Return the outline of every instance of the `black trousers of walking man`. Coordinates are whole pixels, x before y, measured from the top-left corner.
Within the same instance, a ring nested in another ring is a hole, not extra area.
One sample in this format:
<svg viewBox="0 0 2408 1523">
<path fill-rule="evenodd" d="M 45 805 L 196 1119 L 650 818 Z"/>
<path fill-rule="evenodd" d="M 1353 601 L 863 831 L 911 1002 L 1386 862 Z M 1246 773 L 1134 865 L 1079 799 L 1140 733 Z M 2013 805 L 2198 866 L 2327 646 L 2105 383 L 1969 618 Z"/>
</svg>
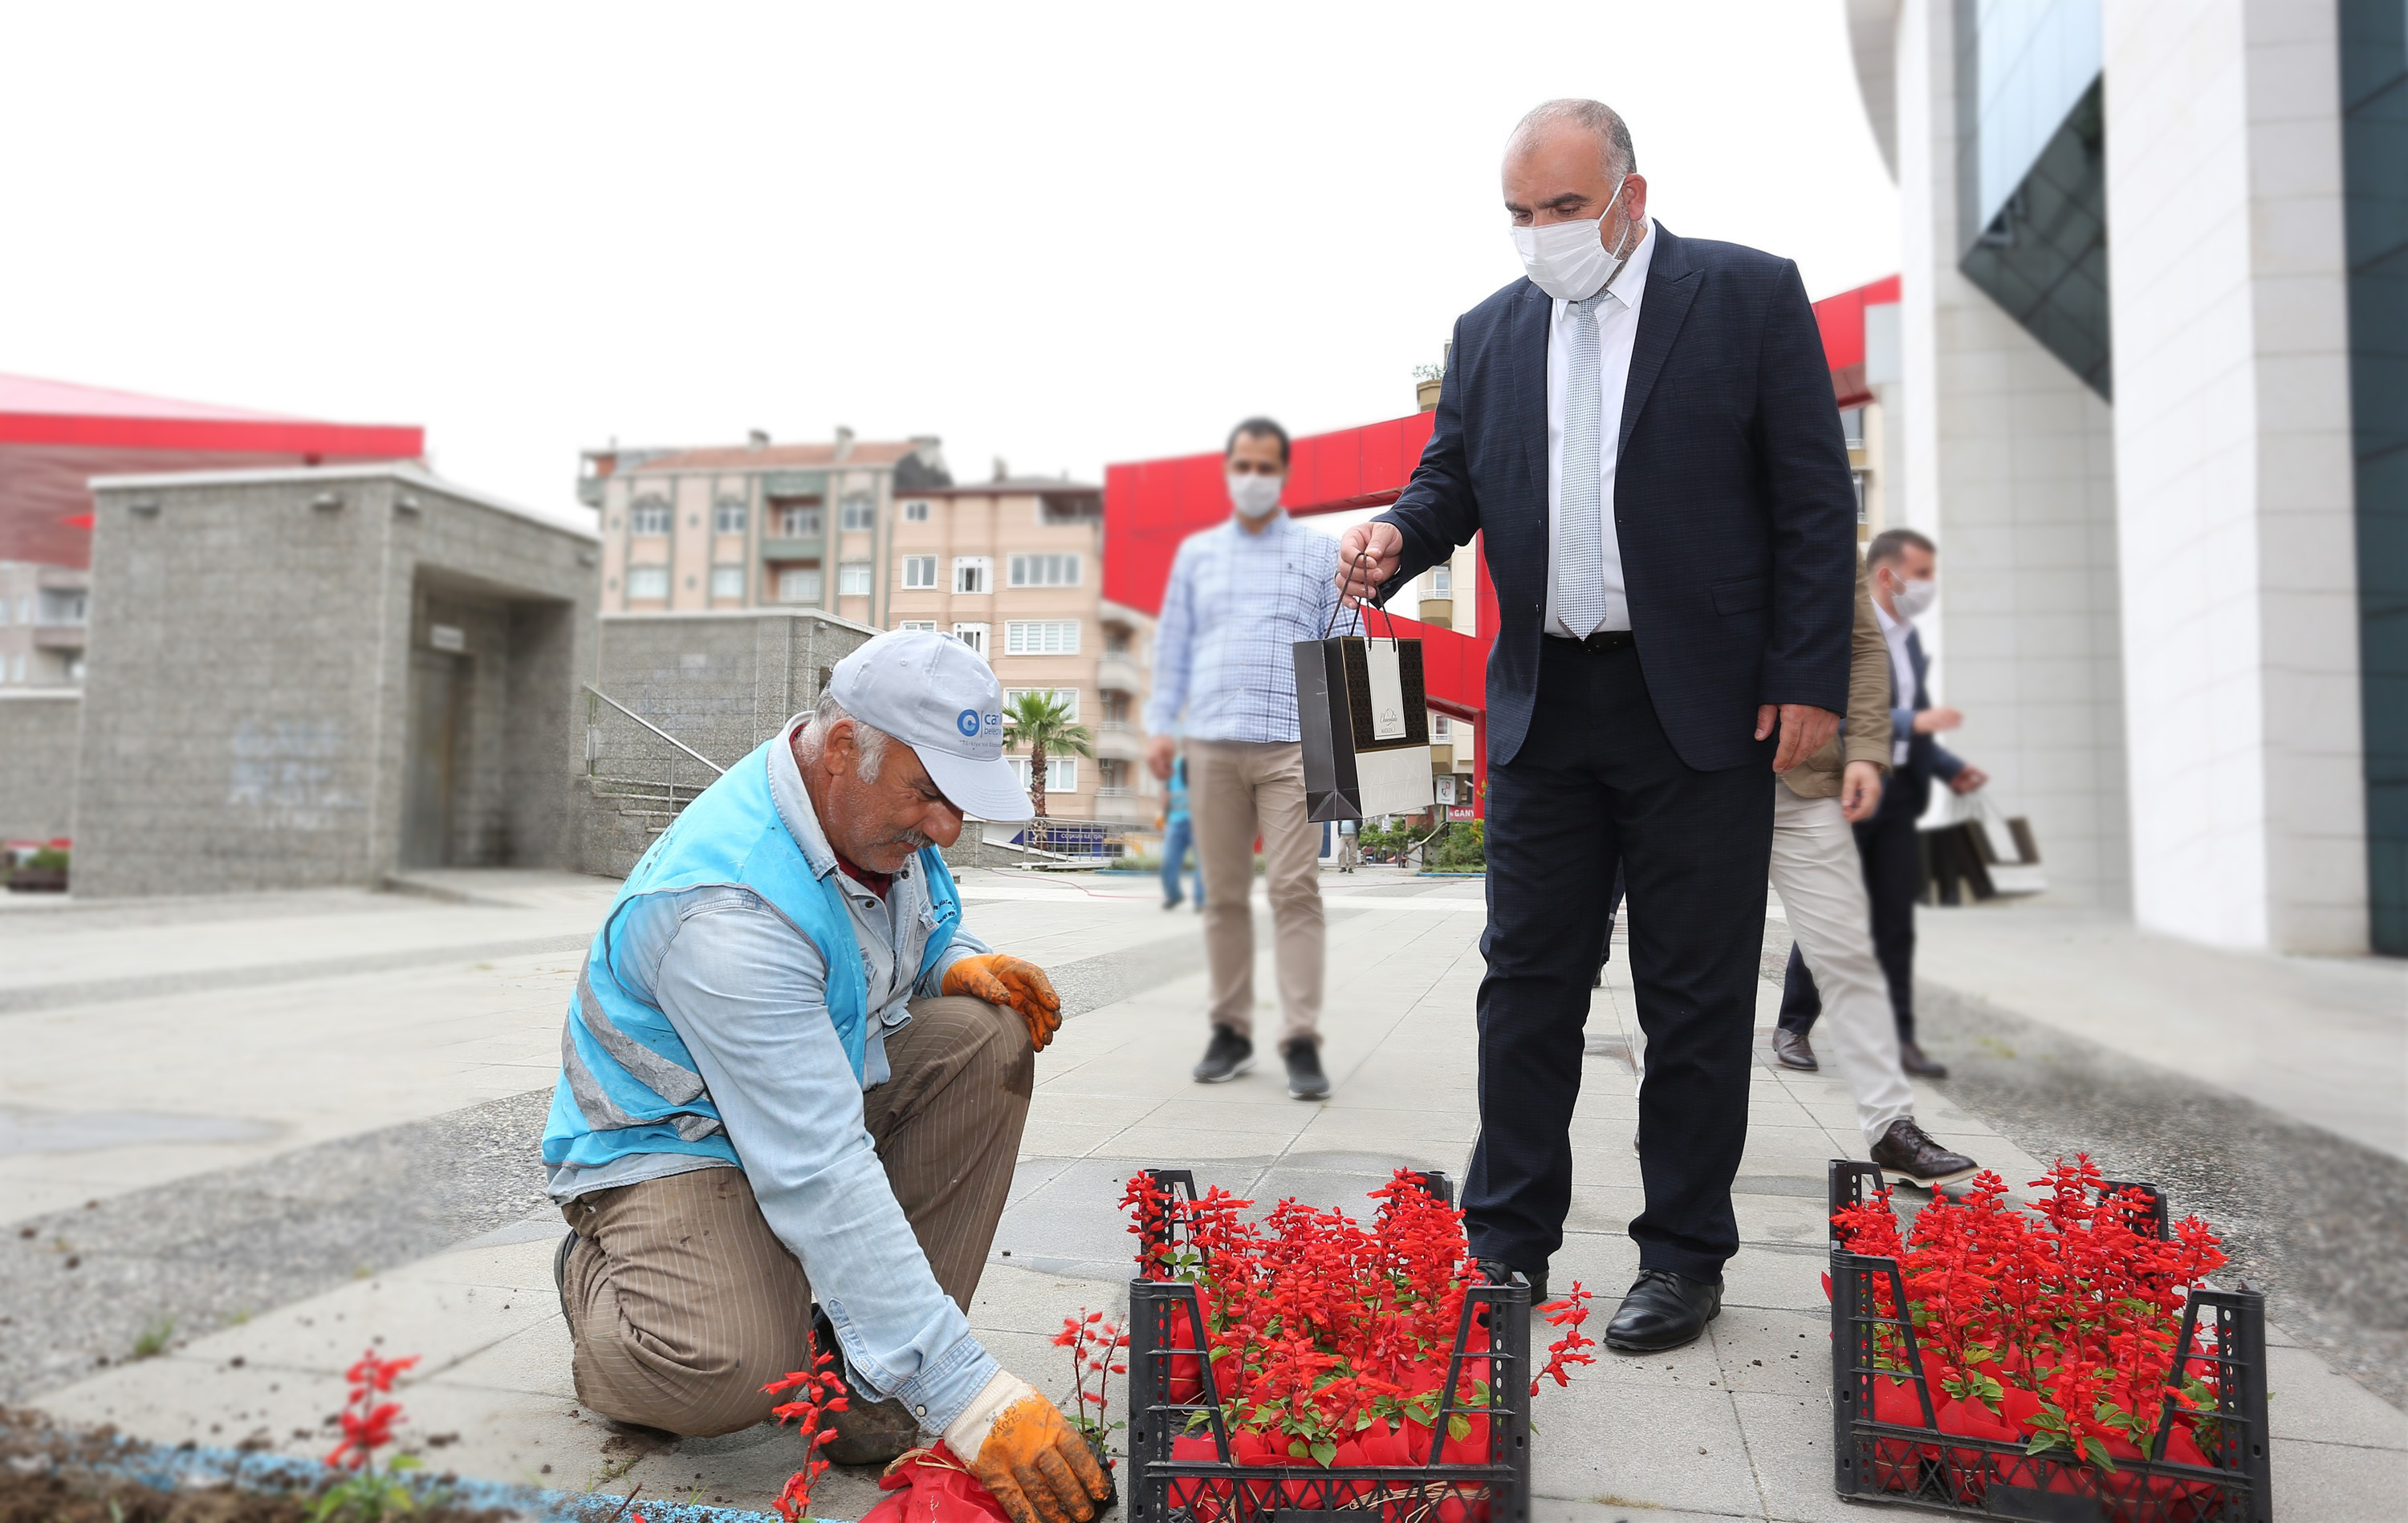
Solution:
<svg viewBox="0 0 2408 1523">
<path fill-rule="evenodd" d="M 1886 797 L 1874 818 L 1854 827 L 1870 903 L 1871 933 L 1875 954 L 1885 975 L 1899 1038 L 1907 1043 L 1916 1040 L 1913 999 L 1913 967 L 1915 940 L 1914 904 L 1919 879 L 1917 822 L 1922 807 L 1890 809 Z M 1819 992 L 1799 949 L 1793 942 L 1785 973 L 1779 1027 L 1803 1036 L 1811 1030 L 1822 1009 Z"/>
<path fill-rule="evenodd" d="M 1559 1245 L 1572 1182 L 1570 1123 L 1582 1079 L 1583 1036 L 1619 866 L 1630 894 L 1628 953 L 1649 1058 L 1639 1107 L 1645 1209 L 1629 1226 L 1642 1264 L 1717 1285 L 1739 1239 L 1728 1192 L 1744 1147 L 1757 979 L 1772 824 L 1772 777 L 1761 762 L 1719 772 L 1694 771 L 1680 760 L 1656 718 L 1635 650 L 1626 636 L 1618 648 L 1544 638 L 1530 732 L 1511 762 L 1491 767 L 1489 785 L 1487 969 L 1478 998 L 1482 1128 L 1464 1191 L 1474 1255 L 1536 1274 Z"/>
</svg>

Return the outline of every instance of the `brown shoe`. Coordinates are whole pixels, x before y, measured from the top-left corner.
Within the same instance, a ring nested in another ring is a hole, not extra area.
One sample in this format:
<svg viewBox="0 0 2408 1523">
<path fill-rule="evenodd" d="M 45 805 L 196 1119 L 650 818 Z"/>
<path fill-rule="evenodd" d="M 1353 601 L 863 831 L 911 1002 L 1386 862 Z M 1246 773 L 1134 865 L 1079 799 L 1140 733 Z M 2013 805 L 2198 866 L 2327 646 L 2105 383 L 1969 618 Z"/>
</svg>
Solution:
<svg viewBox="0 0 2408 1523">
<path fill-rule="evenodd" d="M 1944 1064 L 1929 1057 L 1912 1039 L 1901 1039 L 1899 1046 L 1901 1065 L 1905 1073 L 1912 1076 L 1934 1080 L 1947 1078 L 1949 1071 Z"/>
<path fill-rule="evenodd" d="M 824 1458 L 838 1465 L 884 1465 L 926 1442 L 910 1412 L 897 1400 L 873 1401 L 858 1388 L 839 1353 L 838 1363 L 847 1409 L 828 1415 L 825 1424 L 836 1435 L 821 1452 Z M 823 1312 L 816 1320 L 817 1347 L 822 1350 L 838 1349 L 831 1325 Z"/>
<path fill-rule="evenodd" d="M 1974 1174 L 1980 1166 L 1969 1157 L 1951 1152 L 1935 1144 L 1910 1117 L 1894 1121 L 1881 1139 L 1870 1148 L 1870 1159 L 1889 1179 L 1910 1183 L 1928 1189 Z"/>
<path fill-rule="evenodd" d="M 1775 1060 L 1784 1067 L 1806 1072 L 1819 1071 L 1819 1063 L 1805 1034 L 1776 1026 L 1771 1041 L 1771 1048 Z"/>
</svg>

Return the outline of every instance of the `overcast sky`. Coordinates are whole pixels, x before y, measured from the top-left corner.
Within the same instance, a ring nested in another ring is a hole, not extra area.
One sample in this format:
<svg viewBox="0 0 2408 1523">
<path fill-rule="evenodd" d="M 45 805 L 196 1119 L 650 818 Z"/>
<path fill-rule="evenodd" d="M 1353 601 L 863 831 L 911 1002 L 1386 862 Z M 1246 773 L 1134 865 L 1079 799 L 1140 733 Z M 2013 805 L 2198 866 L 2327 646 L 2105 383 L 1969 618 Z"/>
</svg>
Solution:
<svg viewBox="0 0 2408 1523">
<path fill-rule="evenodd" d="M 1896 201 L 1856 95 L 1839 0 L 1366 6 L 440 5 L 17 5 L 1 9 L 0 370 L 346 420 L 423 423 L 439 471 L 533 506 L 567 509 L 580 447 L 738 441 L 754 426 L 788 440 L 940 434 L 957 478 L 984 478 L 993 463 L 1096 480 L 1105 463 L 1211 448 L 1240 415 L 1268 411 L 1301 434 L 1410 412 L 1414 365 L 1436 361 L 1456 314 L 1518 275 L 1496 184 L 1500 144 L 1519 113 L 1549 95 L 1597 95 L 1626 114 L 1657 218 L 1682 234 L 1736 240 L 1795 257 L 1816 298 L 1897 268 Z"/>
</svg>

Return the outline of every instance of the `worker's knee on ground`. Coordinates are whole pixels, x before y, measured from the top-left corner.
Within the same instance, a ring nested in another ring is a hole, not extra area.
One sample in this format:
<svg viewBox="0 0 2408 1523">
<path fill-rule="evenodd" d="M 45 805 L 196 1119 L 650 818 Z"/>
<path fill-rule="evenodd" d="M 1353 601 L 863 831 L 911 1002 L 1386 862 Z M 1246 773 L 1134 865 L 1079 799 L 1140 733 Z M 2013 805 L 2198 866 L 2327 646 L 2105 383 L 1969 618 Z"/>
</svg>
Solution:
<svg viewBox="0 0 2408 1523">
<path fill-rule="evenodd" d="M 915 1023 L 925 1022 L 945 1034 L 947 1048 L 960 1052 L 963 1081 L 995 1088 L 1022 1098 L 1032 1095 L 1035 1058 L 1025 1019 L 1015 1010 L 967 996 L 946 996 L 911 1002 L 910 1008 Z"/>
<path fill-rule="evenodd" d="M 654 1349 L 641 1390 L 629 1390 L 624 1384 L 611 1397 L 588 1402 L 606 1416 L 689 1437 L 710 1438 L 748 1429 L 768 1420 L 772 1407 L 783 1399 L 761 1388 L 789 1372 L 808 1368 L 810 1352 L 798 1343 L 789 1349 L 764 1345 L 730 1355 L 706 1355 L 678 1361 L 679 1368 L 662 1368 L 660 1351 Z M 628 1408 L 624 1411 L 609 1410 L 613 1404 Z"/>
</svg>

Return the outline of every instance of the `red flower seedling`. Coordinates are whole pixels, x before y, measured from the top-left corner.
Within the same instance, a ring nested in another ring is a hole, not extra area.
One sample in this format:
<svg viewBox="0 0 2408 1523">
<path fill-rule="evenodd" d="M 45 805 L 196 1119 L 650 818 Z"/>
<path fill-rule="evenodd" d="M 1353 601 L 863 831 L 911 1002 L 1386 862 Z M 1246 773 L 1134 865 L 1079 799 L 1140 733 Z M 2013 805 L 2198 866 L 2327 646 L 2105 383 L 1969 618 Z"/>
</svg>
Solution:
<svg viewBox="0 0 2408 1523">
<path fill-rule="evenodd" d="M 313 1520 L 345 1517 L 374 1519 L 412 1508 L 415 1500 L 398 1475 L 420 1465 L 415 1456 L 397 1455 L 379 1467 L 376 1452 L 393 1443 L 393 1429 L 405 1419 L 401 1402 L 385 1400 L 401 1375 L 420 1362 L 419 1355 L 386 1361 L 370 1349 L 345 1374 L 349 1383 L 346 1404 L 337 1416 L 342 1438 L 322 1461 L 331 1468 L 352 1473 L 322 1491 L 310 1506 Z"/>
<path fill-rule="evenodd" d="M 824 1426 L 828 1417 L 850 1409 L 834 1351 L 817 1351 L 815 1339 L 807 1343 L 807 1350 L 814 1354 L 810 1370 L 793 1372 L 761 1388 L 767 1395 L 789 1394 L 793 1399 L 772 1407 L 771 1414 L 782 1424 L 794 1422 L 806 1448 L 803 1466 L 788 1477 L 773 1505 L 786 1523 L 800 1523 L 809 1516 L 810 1497 L 815 1483 L 830 1463 L 818 1452 L 838 1436 L 833 1428 Z"/>
</svg>

